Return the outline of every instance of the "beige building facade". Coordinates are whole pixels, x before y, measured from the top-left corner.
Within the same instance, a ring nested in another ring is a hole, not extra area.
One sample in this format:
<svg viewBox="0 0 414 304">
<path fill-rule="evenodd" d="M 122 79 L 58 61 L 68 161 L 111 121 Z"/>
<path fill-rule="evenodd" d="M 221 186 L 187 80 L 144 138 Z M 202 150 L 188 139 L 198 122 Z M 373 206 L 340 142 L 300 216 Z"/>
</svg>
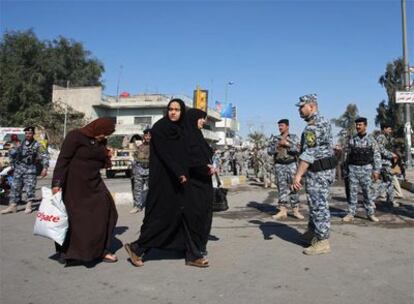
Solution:
<svg viewBox="0 0 414 304">
<path fill-rule="evenodd" d="M 67 105 L 71 107 L 75 110 L 85 114 L 85 118 L 89 121 L 93 120 L 99 117 L 112 117 L 116 122 L 116 130 L 115 134 L 122 135 L 126 135 L 141 134 L 145 128 L 150 127 L 157 121 L 163 117 L 168 103 L 171 98 L 179 98 L 183 100 L 189 108 L 193 106 L 193 101 L 190 97 L 183 95 L 149 94 L 138 94 L 125 97 L 107 96 L 103 94 L 101 87 L 93 87 L 65 88 L 57 86 L 53 86 L 52 102 L 56 103 L 60 103 L 63 107 Z M 233 137 L 239 130 L 239 123 L 235 119 L 221 118 L 219 113 L 209 108 L 207 112 L 208 113 L 206 128 L 202 130 L 206 139 L 217 147 L 226 145 L 233 146 Z M 227 132 L 228 137 L 224 138 Z"/>
</svg>

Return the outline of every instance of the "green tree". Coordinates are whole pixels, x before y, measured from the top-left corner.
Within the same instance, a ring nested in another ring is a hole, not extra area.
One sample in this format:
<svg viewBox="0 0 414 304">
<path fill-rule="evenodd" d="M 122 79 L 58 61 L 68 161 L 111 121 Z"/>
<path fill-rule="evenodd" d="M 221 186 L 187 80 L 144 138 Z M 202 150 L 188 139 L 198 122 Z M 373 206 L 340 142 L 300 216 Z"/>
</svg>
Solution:
<svg viewBox="0 0 414 304">
<path fill-rule="evenodd" d="M 394 130 L 394 134 L 396 138 L 396 145 L 400 147 L 401 150 L 404 150 L 404 135 L 405 113 L 405 104 L 396 104 L 396 91 L 404 90 L 403 79 L 403 74 L 404 70 L 403 65 L 403 60 L 399 58 L 390 63 L 388 63 L 384 74 L 380 76 L 379 81 L 380 85 L 385 88 L 388 100 L 382 100 L 377 109 L 377 114 L 375 120 L 375 124 L 380 125 L 384 123 L 388 123 L 392 125 Z M 414 121 L 414 107 L 410 106 L 410 117 L 411 121 Z M 414 138 L 412 134 L 412 141 Z"/>
<path fill-rule="evenodd" d="M 348 105 L 345 111 L 339 118 L 335 118 L 330 121 L 337 127 L 341 129 L 340 130 L 337 135 L 338 135 L 339 139 L 338 140 L 340 145 L 345 145 L 346 143 L 351 137 L 355 132 L 355 120 L 358 116 L 358 107 L 354 104 L 348 104 Z"/>
<path fill-rule="evenodd" d="M 266 135 L 260 132 L 254 132 L 249 134 L 248 133 L 248 138 L 253 144 L 255 149 L 260 149 L 264 147 L 266 143 Z"/>
<path fill-rule="evenodd" d="M 90 52 L 84 49 L 81 43 L 62 37 L 52 40 L 39 40 L 32 30 L 19 32 L 5 32 L 0 41 L 0 126 L 24 126 L 30 124 L 44 127 L 51 133 L 59 133 L 63 130 L 64 110 L 62 105 L 52 104 L 52 90 L 53 84 L 64 86 L 69 82 L 71 86 L 102 86 L 101 77 L 104 70 L 103 64 L 98 60 L 92 57 Z M 83 123 L 83 115 L 73 109 L 68 108 L 69 126 L 76 126 Z"/>
<path fill-rule="evenodd" d="M 399 58 L 390 63 L 388 63 L 384 74 L 379 77 L 379 84 L 385 88 L 388 100 L 382 100 L 377 109 L 377 114 L 374 122 L 378 125 L 385 123 L 390 123 L 393 125 L 398 137 L 403 137 L 403 129 L 405 121 L 404 109 L 405 109 L 404 104 L 397 104 L 395 99 L 397 91 L 404 90 L 403 79 L 403 60 Z M 414 110 L 411 106 L 410 116 L 412 122 L 414 119 Z"/>
</svg>

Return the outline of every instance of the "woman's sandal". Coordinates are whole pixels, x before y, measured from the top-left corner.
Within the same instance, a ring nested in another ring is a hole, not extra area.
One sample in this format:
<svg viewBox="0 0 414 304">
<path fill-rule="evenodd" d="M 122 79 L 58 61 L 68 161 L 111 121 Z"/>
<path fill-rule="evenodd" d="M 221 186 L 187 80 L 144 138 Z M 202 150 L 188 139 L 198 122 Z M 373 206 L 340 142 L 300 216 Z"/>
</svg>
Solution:
<svg viewBox="0 0 414 304">
<path fill-rule="evenodd" d="M 114 263 L 118 261 L 118 259 L 116 255 L 111 253 L 108 253 L 103 256 L 102 261 L 108 263 Z"/>
<path fill-rule="evenodd" d="M 139 267 L 144 266 L 144 262 L 143 262 L 141 257 L 135 254 L 131 248 L 130 244 L 125 244 L 124 247 L 128 254 L 130 258 L 131 263 L 136 267 Z"/>
<path fill-rule="evenodd" d="M 203 268 L 209 267 L 209 261 L 205 258 L 201 258 L 194 260 L 190 261 L 186 261 L 186 265 L 189 266 L 191 266 Z"/>
</svg>

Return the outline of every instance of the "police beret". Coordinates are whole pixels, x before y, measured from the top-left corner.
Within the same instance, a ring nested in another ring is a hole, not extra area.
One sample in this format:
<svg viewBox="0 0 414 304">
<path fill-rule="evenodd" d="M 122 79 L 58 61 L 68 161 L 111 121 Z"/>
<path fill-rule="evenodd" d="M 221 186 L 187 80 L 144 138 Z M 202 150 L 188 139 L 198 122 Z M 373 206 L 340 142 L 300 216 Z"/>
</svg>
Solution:
<svg viewBox="0 0 414 304">
<path fill-rule="evenodd" d="M 288 125 L 289 125 L 289 120 L 287 119 L 282 119 L 278 121 L 278 124 L 283 124 L 281 123 Z"/>
<path fill-rule="evenodd" d="M 367 124 L 367 118 L 363 117 L 358 117 L 360 118 L 355 119 L 355 123 L 359 123 L 363 122 L 363 123 Z"/>
<path fill-rule="evenodd" d="M 33 132 L 34 135 L 35 132 L 35 128 L 31 126 L 29 126 L 25 128 L 24 129 L 23 131 L 27 132 L 25 131 L 29 131 Z"/>
<path fill-rule="evenodd" d="M 299 97 L 299 101 L 300 102 L 296 103 L 296 106 L 300 107 L 306 104 L 313 103 L 317 104 L 317 94 L 309 94 Z"/>
</svg>

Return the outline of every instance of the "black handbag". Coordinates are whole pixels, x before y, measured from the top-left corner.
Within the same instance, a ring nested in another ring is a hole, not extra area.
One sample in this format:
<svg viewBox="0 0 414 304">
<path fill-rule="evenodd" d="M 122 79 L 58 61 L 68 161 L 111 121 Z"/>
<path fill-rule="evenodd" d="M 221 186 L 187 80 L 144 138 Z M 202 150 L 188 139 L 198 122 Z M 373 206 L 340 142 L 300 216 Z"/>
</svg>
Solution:
<svg viewBox="0 0 414 304">
<path fill-rule="evenodd" d="M 217 182 L 217 187 L 213 188 L 214 191 L 213 196 L 213 212 L 216 212 L 225 211 L 229 209 L 227 198 L 227 195 L 228 189 L 222 188 L 221 186 L 222 184 L 219 177 L 217 173 L 215 175 Z"/>
</svg>

